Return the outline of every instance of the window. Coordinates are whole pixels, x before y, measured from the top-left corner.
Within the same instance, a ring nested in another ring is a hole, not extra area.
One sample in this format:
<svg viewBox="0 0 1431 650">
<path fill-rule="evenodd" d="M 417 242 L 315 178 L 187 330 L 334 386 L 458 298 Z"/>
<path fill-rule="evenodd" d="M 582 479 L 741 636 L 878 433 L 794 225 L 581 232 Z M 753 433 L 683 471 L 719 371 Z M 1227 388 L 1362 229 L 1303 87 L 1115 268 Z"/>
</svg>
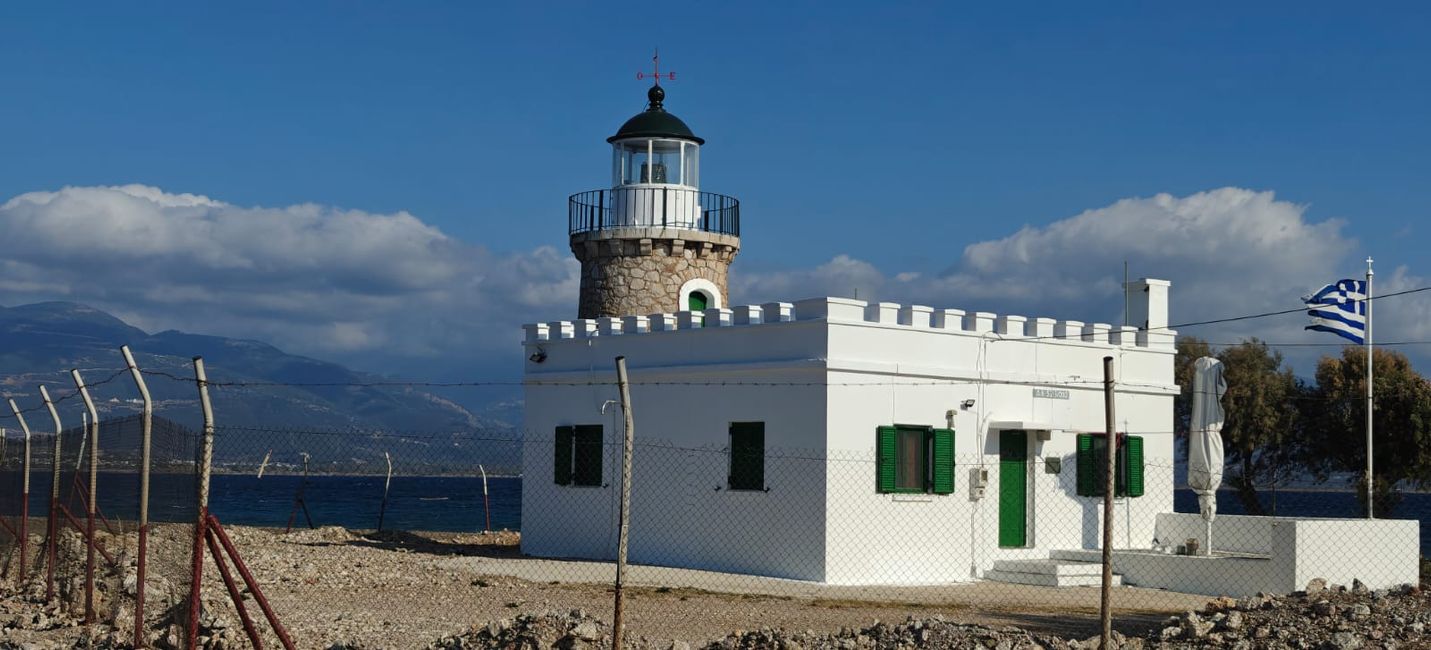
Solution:
<svg viewBox="0 0 1431 650">
<path fill-rule="evenodd" d="M 951 494 L 954 490 L 953 472 L 954 466 L 954 433 L 952 429 L 935 429 L 930 427 L 897 425 L 878 427 L 877 432 L 876 459 L 877 491 L 881 493 L 914 493 Z"/>
<path fill-rule="evenodd" d="M 732 422 L 730 426 L 730 464 L 728 480 L 728 489 L 733 490 L 764 490 L 764 422 Z"/>
<path fill-rule="evenodd" d="M 1104 496 L 1107 479 L 1107 434 L 1079 434 L 1077 438 L 1077 495 L 1082 496 Z M 1144 473 L 1143 437 L 1118 434 L 1119 442 L 1115 464 L 1115 497 L 1141 497 L 1144 493 Z"/>
<path fill-rule="evenodd" d="M 554 457 L 554 481 L 560 485 L 593 486 L 602 486 L 602 458 L 604 449 L 602 425 L 557 426 L 556 431 Z"/>
<path fill-rule="evenodd" d="M 677 140 L 643 140 L 622 141 L 614 146 L 613 181 L 615 185 L 642 184 L 681 184 L 696 187 L 697 145 Z"/>
</svg>

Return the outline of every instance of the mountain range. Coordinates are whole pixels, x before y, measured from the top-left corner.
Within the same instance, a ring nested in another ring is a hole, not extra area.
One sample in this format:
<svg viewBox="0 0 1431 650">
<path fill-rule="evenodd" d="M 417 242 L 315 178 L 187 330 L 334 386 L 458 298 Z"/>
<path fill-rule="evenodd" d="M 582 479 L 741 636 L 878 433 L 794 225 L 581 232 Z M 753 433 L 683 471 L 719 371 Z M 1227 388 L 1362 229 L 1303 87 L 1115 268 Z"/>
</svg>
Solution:
<svg viewBox="0 0 1431 650">
<path fill-rule="evenodd" d="M 39 385 L 46 385 L 53 399 L 75 392 L 69 369 L 78 368 L 92 390 L 102 420 L 120 418 L 140 411 L 139 391 L 125 369 L 119 347 L 127 344 L 146 373 L 145 377 L 159 415 L 197 429 L 201 420 L 191 358 L 202 355 L 211 384 L 216 423 L 221 429 L 242 427 L 271 430 L 264 438 L 225 445 L 226 453 L 249 452 L 258 447 L 272 448 L 284 432 L 388 431 L 433 434 L 479 433 L 510 437 L 515 431 L 514 423 L 488 415 L 480 415 L 446 397 L 410 386 L 364 386 L 374 382 L 395 382 L 390 378 L 354 371 L 337 364 L 292 354 L 260 341 L 168 331 L 150 334 L 102 310 L 71 302 L 45 302 L 0 309 L 0 391 L 24 409 L 40 406 Z M 69 398 L 59 405 L 64 428 L 79 426 L 83 406 L 78 399 Z M 54 428 L 43 409 L 26 416 L 33 429 L 47 431 Z M 493 406 L 493 412 L 508 416 L 514 411 L 509 403 Z M 15 425 L 7 405 L 0 409 L 0 421 Z M 289 446 L 281 438 L 277 446 Z M 263 385 L 237 386 L 226 383 Z"/>
</svg>

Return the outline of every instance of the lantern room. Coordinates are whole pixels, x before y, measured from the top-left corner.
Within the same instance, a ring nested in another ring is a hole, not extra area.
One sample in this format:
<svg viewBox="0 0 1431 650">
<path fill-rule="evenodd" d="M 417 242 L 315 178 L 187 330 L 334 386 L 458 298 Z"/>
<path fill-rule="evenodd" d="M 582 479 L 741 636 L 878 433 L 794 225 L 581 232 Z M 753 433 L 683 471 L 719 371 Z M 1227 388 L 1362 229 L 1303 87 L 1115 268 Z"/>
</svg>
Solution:
<svg viewBox="0 0 1431 650">
<path fill-rule="evenodd" d="M 684 122 L 663 108 L 665 92 L 661 86 L 653 85 L 648 91 L 648 108 L 627 121 L 608 141 L 613 145 L 613 165 L 612 184 L 613 188 L 635 185 L 675 185 L 694 189 L 699 187 L 699 147 L 705 141 L 695 135 Z"/>
<path fill-rule="evenodd" d="M 633 185 L 676 185 L 694 189 L 699 186 L 699 144 L 688 140 L 645 137 L 613 141 L 613 163 L 612 186 L 619 187 Z"/>
<path fill-rule="evenodd" d="M 572 233 L 619 228 L 651 228 L 696 230 L 739 236 L 739 204 L 735 198 L 700 191 L 700 148 L 706 142 L 694 134 L 686 122 L 664 109 L 665 89 L 658 84 L 648 88 L 646 109 L 627 120 L 607 141 L 612 146 L 611 189 L 589 191 L 573 195 L 570 201 L 570 224 Z"/>
</svg>

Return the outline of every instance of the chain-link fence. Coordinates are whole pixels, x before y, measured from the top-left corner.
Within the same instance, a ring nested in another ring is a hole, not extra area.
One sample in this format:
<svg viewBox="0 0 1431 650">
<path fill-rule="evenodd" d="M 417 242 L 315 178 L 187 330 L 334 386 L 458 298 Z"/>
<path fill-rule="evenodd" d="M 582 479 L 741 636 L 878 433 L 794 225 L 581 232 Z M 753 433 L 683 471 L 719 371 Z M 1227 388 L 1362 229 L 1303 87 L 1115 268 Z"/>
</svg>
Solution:
<svg viewBox="0 0 1431 650">
<path fill-rule="evenodd" d="M 195 521 L 194 432 L 165 418 L 153 417 L 150 434 L 151 460 L 149 528 L 145 554 L 140 553 L 141 452 L 145 438 L 143 417 L 136 415 L 100 421 L 96 443 L 92 426 L 67 428 L 59 433 L 34 431 L 27 438 L 23 431 L 7 430 L 0 467 L 0 514 L 4 524 L 4 591 L 19 597 L 54 605 L 63 614 L 112 626 L 119 638 L 147 643 L 169 634 L 189 586 L 186 554 Z M 28 502 L 24 498 L 27 447 L 30 467 Z M 142 634 L 135 635 L 142 600 Z M 97 459 L 96 472 L 91 473 L 91 459 Z"/>
<path fill-rule="evenodd" d="M 1103 464 L 1097 445 L 1076 442 L 1063 454 L 964 454 L 942 458 L 931 436 L 927 447 L 881 454 L 875 433 L 865 450 L 792 450 L 736 437 L 724 446 L 691 447 L 640 437 L 634 449 L 625 613 L 629 639 L 699 641 L 758 627 L 829 630 L 910 616 L 945 615 L 1084 638 L 1096 632 L 1100 600 Z M 618 537 L 621 446 L 606 435 L 571 426 L 547 437 L 492 431 L 408 433 L 219 427 L 210 502 L 299 648 L 348 643 L 365 647 L 418 647 L 464 627 L 540 611 L 580 609 L 609 621 Z M 1115 626 L 1139 631 L 1173 613 L 1199 608 L 1212 596 L 1293 591 L 1315 577 L 1345 584 L 1417 582 L 1416 569 L 1386 558 L 1407 558 L 1397 526 L 1412 521 L 1362 522 L 1350 494 L 1279 489 L 1280 518 L 1240 516 L 1237 496 L 1224 490 L 1210 544 L 1192 492 L 1177 488 L 1175 459 L 1127 453 L 1119 455 L 1113 525 Z M 238 619 L 219 582 L 205 582 L 206 633 L 236 629 Z M 1369 548 L 1386 550 L 1372 562 L 1364 561 Z"/>
<path fill-rule="evenodd" d="M 839 630 L 881 621 L 938 615 L 1082 638 L 1097 632 L 1101 593 L 1106 436 L 1068 431 L 992 431 L 981 436 L 932 427 L 878 426 L 864 448 L 791 448 L 757 422 L 730 422 L 725 440 L 707 445 L 678 444 L 681 422 L 638 422 L 632 460 L 628 567 L 624 578 L 626 637 L 650 646 L 710 640 L 741 629 Z M 622 425 L 611 408 L 610 420 L 520 433 L 505 429 L 417 432 L 217 426 L 207 508 L 227 533 L 203 538 L 197 646 L 244 647 L 249 628 L 268 647 L 284 643 L 258 611 L 268 608 L 296 647 L 421 647 L 468 627 L 540 612 L 577 610 L 610 622 L 621 505 Z M 102 419 L 93 489 L 89 485 L 93 434 L 86 426 L 29 435 L 29 501 L 23 500 L 25 436 L 11 429 L 0 444 L 0 536 L 4 591 L 112 626 L 116 638 L 134 638 L 141 584 L 145 598 L 139 642 L 156 647 L 186 646 L 194 556 L 199 433 L 159 417 L 152 418 L 144 561 L 139 530 L 145 419 L 136 415 Z M 1365 520 L 1355 494 L 1300 483 L 1221 490 L 1210 527 L 1184 480 L 1170 432 L 1120 434 L 1114 476 L 1111 603 L 1116 627 L 1136 633 L 1216 597 L 1291 592 L 1322 581 L 1376 589 L 1419 581 L 1419 559 L 1427 545 L 1417 521 L 1431 515 L 1428 496 L 1409 492 L 1389 519 Z"/>
</svg>

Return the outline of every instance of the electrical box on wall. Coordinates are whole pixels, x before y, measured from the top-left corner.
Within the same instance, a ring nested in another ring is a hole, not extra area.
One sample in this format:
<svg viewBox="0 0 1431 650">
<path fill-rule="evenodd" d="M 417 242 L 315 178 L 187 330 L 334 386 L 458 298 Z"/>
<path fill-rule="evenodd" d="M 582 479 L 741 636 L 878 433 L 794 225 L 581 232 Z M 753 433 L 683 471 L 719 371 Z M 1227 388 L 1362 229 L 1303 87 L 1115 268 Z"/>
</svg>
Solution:
<svg viewBox="0 0 1431 650">
<path fill-rule="evenodd" d="M 971 500 L 977 500 L 982 499 L 985 495 L 989 479 L 988 469 L 980 467 L 975 467 L 970 470 Z"/>
</svg>

